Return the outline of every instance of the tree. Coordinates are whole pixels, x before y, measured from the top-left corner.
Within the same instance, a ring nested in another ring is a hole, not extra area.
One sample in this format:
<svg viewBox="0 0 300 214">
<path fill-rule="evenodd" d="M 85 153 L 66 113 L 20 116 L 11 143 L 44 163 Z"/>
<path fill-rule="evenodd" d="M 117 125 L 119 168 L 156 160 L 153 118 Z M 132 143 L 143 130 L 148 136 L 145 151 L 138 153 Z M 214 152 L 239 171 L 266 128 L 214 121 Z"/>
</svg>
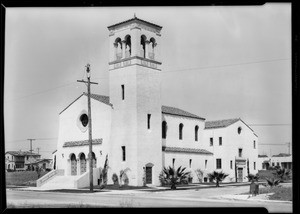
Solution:
<svg viewBox="0 0 300 214">
<path fill-rule="evenodd" d="M 219 187 L 219 182 L 223 181 L 223 180 L 229 175 L 225 173 L 221 171 L 222 172 L 213 171 L 212 173 L 208 173 L 208 177 L 212 180 L 215 180 L 216 182 L 216 187 Z"/>
<path fill-rule="evenodd" d="M 122 186 L 122 183 L 123 181 L 125 185 L 128 185 L 129 181 L 127 174 L 128 170 L 129 172 L 130 170 L 131 169 L 127 168 L 124 170 L 120 170 L 120 176 L 119 174 L 120 182 L 120 186 Z"/>
<path fill-rule="evenodd" d="M 290 176 L 290 172 L 291 174 L 290 170 L 284 168 L 280 169 L 282 168 L 278 168 L 278 170 L 277 168 L 275 172 L 272 173 L 276 176 L 276 177 L 280 179 L 280 181 L 284 180 L 285 178 L 289 178 Z"/>
<path fill-rule="evenodd" d="M 169 166 L 168 168 L 164 167 L 163 170 L 164 175 L 164 179 L 166 183 L 171 185 L 171 189 L 173 190 L 176 189 L 176 184 L 182 183 L 182 182 L 187 180 L 188 176 L 191 173 L 189 172 L 185 172 L 186 167 L 182 168 L 181 169 L 181 165 L 176 171 L 175 168 Z"/>
<path fill-rule="evenodd" d="M 255 175 L 250 173 L 248 176 L 245 177 L 247 177 L 249 182 L 254 183 L 252 182 L 258 181 L 259 177 L 258 173 L 256 174 Z"/>
<path fill-rule="evenodd" d="M 106 159 L 104 165 L 104 166 L 100 173 L 100 189 L 102 189 L 106 187 L 107 183 L 107 176 L 108 166 L 109 168 L 108 163 L 108 155 L 106 155 Z"/>
<path fill-rule="evenodd" d="M 282 179 L 270 178 L 265 178 L 267 182 L 270 187 L 278 186 L 281 180 Z"/>
</svg>

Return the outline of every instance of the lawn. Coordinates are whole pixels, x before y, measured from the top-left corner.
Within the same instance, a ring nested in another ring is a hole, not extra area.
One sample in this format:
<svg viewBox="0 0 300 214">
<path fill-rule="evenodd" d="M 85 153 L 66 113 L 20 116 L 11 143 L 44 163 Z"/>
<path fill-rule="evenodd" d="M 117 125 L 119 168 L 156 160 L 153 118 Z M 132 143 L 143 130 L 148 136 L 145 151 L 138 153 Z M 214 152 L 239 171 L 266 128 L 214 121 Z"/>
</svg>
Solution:
<svg viewBox="0 0 300 214">
<path fill-rule="evenodd" d="M 265 187 L 267 188 L 262 188 L 259 190 L 260 194 L 271 193 L 275 193 L 268 198 L 271 200 L 277 200 L 288 201 L 292 201 L 292 187 L 275 187 L 271 188 L 269 187 Z"/>
<path fill-rule="evenodd" d="M 36 186 L 36 181 L 38 178 L 37 172 L 33 171 L 23 171 L 19 172 L 6 172 L 6 185 L 10 185 L 25 186 Z M 41 172 L 40 178 L 41 177 L 49 172 Z"/>
</svg>

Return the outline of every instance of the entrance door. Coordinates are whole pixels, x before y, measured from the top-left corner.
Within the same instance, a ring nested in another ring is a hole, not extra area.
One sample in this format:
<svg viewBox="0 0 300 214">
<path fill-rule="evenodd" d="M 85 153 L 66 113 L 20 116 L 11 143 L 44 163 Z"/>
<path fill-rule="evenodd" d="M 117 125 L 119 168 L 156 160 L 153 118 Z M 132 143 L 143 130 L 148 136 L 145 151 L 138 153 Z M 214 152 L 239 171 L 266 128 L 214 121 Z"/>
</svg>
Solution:
<svg viewBox="0 0 300 214">
<path fill-rule="evenodd" d="M 238 168 L 238 176 L 237 181 L 239 182 L 243 182 L 243 168 Z"/>
<path fill-rule="evenodd" d="M 146 167 L 146 184 L 152 184 L 152 167 Z"/>
<path fill-rule="evenodd" d="M 76 156 L 73 154 L 72 153 L 71 160 L 71 175 L 77 175 L 77 165 Z"/>
<path fill-rule="evenodd" d="M 80 174 L 84 174 L 82 173 L 86 172 L 86 161 L 84 153 L 83 152 L 80 156 Z"/>
</svg>

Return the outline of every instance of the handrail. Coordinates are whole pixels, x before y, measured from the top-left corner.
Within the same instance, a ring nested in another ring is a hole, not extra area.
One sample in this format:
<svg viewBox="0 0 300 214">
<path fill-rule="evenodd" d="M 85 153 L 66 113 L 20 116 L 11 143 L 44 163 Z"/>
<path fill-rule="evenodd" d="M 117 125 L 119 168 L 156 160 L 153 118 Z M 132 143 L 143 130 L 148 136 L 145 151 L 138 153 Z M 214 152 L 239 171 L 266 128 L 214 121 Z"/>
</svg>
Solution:
<svg viewBox="0 0 300 214">
<path fill-rule="evenodd" d="M 56 175 L 62 175 L 64 174 L 64 170 L 63 169 L 59 169 L 57 170 L 53 170 L 46 174 L 42 177 L 38 179 L 36 183 L 37 183 L 37 187 L 39 187 L 43 184 L 48 180 Z"/>
</svg>

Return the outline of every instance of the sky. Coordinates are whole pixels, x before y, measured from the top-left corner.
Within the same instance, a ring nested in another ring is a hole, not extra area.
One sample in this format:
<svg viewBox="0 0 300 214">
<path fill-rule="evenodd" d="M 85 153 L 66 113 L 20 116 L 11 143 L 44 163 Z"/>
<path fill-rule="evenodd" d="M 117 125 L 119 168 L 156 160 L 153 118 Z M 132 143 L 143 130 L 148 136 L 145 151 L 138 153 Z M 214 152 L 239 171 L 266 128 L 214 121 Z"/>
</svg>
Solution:
<svg viewBox="0 0 300 214">
<path fill-rule="evenodd" d="M 85 66 L 88 62 L 91 66 L 91 80 L 99 84 L 91 87 L 92 93 L 109 95 L 108 76 L 109 41 L 107 26 L 133 18 L 134 14 L 139 18 L 162 26 L 161 37 L 161 53 L 162 57 L 161 88 L 162 104 L 179 108 L 211 120 L 240 118 L 250 126 L 259 137 L 259 154 L 275 155 L 281 152 L 288 153 L 288 141 L 292 146 L 291 127 L 291 99 L 291 3 L 269 3 L 262 6 L 235 6 L 161 7 L 98 7 L 54 8 L 6 8 L 4 95 L 4 116 L 5 150 L 30 150 L 28 138 L 33 138 L 33 150 L 40 153 L 45 158 L 51 158 L 56 146 L 59 127 L 59 113 L 86 90 L 86 86 L 76 80 L 85 79 Z"/>
</svg>

